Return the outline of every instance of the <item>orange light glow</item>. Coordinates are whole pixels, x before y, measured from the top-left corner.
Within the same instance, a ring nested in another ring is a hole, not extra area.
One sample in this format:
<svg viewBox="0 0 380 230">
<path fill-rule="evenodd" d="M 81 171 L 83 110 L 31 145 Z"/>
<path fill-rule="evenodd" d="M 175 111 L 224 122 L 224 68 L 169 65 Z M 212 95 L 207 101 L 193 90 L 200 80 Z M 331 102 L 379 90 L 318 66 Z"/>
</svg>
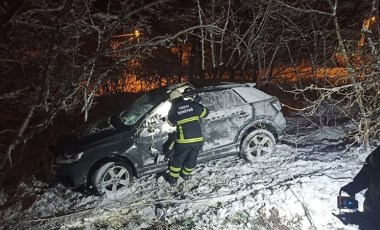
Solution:
<svg viewBox="0 0 380 230">
<path fill-rule="evenodd" d="M 377 17 L 375 16 L 373 16 L 367 19 L 363 22 L 363 26 L 362 30 L 366 32 L 370 30 L 371 26 L 375 24 L 377 21 Z M 358 44 L 359 47 L 363 47 L 365 44 L 365 34 L 363 33 L 362 32 L 361 37 Z"/>
<path fill-rule="evenodd" d="M 334 84 L 341 84 L 349 81 L 347 68 L 347 60 L 352 66 L 357 66 L 370 61 L 370 57 L 364 56 L 362 51 L 366 41 L 366 36 L 378 22 L 377 16 L 372 16 L 363 21 L 362 30 L 357 46 L 357 50 L 350 53 L 346 59 L 340 52 L 335 53 L 334 57 L 338 67 L 316 67 L 309 63 L 299 63 L 295 66 L 278 66 L 272 71 L 272 75 L 277 77 L 269 80 L 279 84 L 285 81 L 290 82 L 296 82 L 301 79 L 306 81 L 318 79 L 321 80 L 327 80 Z M 182 82 L 188 80 L 186 76 L 179 76 L 175 78 L 168 79 L 157 76 L 151 76 L 140 78 L 137 73 L 142 72 L 138 70 L 143 68 L 138 59 L 129 60 L 123 77 L 115 79 L 110 79 L 105 82 L 105 87 L 98 90 L 98 95 L 101 95 L 118 92 L 144 92 L 176 82 Z M 185 44 L 180 44 L 169 49 L 171 53 L 178 56 L 181 62 L 181 67 L 185 67 L 189 65 L 192 46 Z M 114 36 L 117 40 L 110 42 L 111 49 L 117 49 L 126 44 L 131 44 L 129 40 L 137 41 L 141 35 L 140 31 L 137 29 L 130 33 Z M 245 74 L 239 74 L 235 72 L 234 79 L 239 80 L 249 80 L 244 77 L 251 76 L 258 73 L 250 72 L 246 70 L 242 70 Z M 262 82 L 266 81 L 268 70 L 264 68 L 258 74 L 258 82 Z M 227 71 L 219 79 L 227 80 L 231 77 Z M 127 53 L 119 52 L 112 58 L 119 58 Z M 213 74 L 205 75 L 204 79 L 213 79 Z M 238 79 L 241 75 L 245 79 Z M 358 80 L 363 76 L 356 76 Z"/>
<path fill-rule="evenodd" d="M 187 45 L 189 46 L 184 46 L 180 48 L 178 47 L 171 47 L 170 49 L 171 53 L 176 54 L 178 55 L 181 60 L 182 67 L 188 66 L 190 61 L 191 47 L 191 46 Z"/>
<path fill-rule="evenodd" d="M 301 68 L 297 67 L 289 67 L 284 69 L 277 80 L 278 80 L 278 85 L 285 81 L 288 82 L 293 82 L 295 83 L 302 79 L 302 81 L 309 81 L 307 80 L 313 81 L 317 79 L 322 81 L 327 80 L 331 83 L 338 85 L 343 84 L 348 81 L 348 73 L 347 69 L 338 67 L 330 68 L 319 68 L 315 69 L 311 67 L 305 67 Z"/>
<path fill-rule="evenodd" d="M 140 34 L 139 30 L 135 30 L 134 33 L 135 37 L 137 37 L 137 39 L 140 35 Z"/>
</svg>

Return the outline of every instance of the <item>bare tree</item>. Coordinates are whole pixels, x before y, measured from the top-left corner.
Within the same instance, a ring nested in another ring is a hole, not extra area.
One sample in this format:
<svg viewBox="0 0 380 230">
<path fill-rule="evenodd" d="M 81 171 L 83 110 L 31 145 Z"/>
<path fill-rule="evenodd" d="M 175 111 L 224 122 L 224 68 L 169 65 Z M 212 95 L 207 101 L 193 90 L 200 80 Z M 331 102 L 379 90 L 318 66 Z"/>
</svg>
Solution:
<svg viewBox="0 0 380 230">
<path fill-rule="evenodd" d="M 379 137 L 378 117 L 380 105 L 379 97 L 378 93 L 380 89 L 378 83 L 379 77 L 379 60 L 377 52 L 379 49 L 379 37 L 377 8 L 378 4 L 378 0 L 367 1 L 361 4 L 366 6 L 365 10 L 361 12 L 364 15 L 355 19 L 359 21 L 349 21 L 342 12 L 341 8 L 347 4 L 346 7 L 354 7 L 355 5 L 344 2 L 326 0 L 327 6 L 322 9 L 312 7 L 308 8 L 300 5 L 289 5 L 284 2 L 279 2 L 291 10 L 302 12 L 308 14 L 316 14 L 324 18 L 332 23 L 322 29 L 321 32 L 335 35 L 334 42 L 324 46 L 325 53 L 330 54 L 321 59 L 317 59 L 313 62 L 315 71 L 310 73 L 313 79 L 320 79 L 313 84 L 296 89 L 296 93 L 306 95 L 307 92 L 317 95 L 317 98 L 306 97 L 309 106 L 305 108 L 311 116 L 321 112 L 326 116 L 330 116 L 334 113 L 339 113 L 339 116 L 344 116 L 354 121 L 355 127 L 349 135 L 357 140 L 358 142 L 368 146 L 371 140 Z M 321 78 L 320 70 L 332 70 L 331 65 L 327 64 L 334 58 L 339 60 L 335 65 L 334 69 L 337 73 L 333 79 L 333 74 L 327 75 Z M 352 30 L 345 29 L 348 21 L 353 24 L 358 24 L 358 26 Z M 326 39 L 325 35 L 322 39 Z"/>
<path fill-rule="evenodd" d="M 162 60 L 182 60 L 171 51 L 176 41 L 185 38 L 196 30 L 204 29 L 218 31 L 218 27 L 213 25 L 201 25 L 189 23 L 172 28 L 172 9 L 179 4 L 164 0 L 154 0 L 149 2 L 120 0 L 116 1 L 83 1 L 67 0 L 62 2 L 30 1 L 9 1 L 0 4 L 1 35 L 0 52 L 0 64 L 3 70 L 0 74 L 4 80 L 0 88 L 0 103 L 2 107 L 2 124 L 0 132 L 1 145 L 0 172 L 14 165 L 12 154 L 21 146 L 51 125 L 56 117 L 63 113 L 69 114 L 83 113 L 85 122 L 96 95 L 131 90 L 141 91 L 147 90 L 172 81 L 179 81 L 183 72 L 181 66 L 171 70 L 171 65 L 162 65 Z M 132 83 L 144 80 L 144 84 L 140 84 L 138 88 Z"/>
<path fill-rule="evenodd" d="M 310 116 L 319 113 L 325 113 L 323 117 L 334 116 L 343 116 L 351 119 L 357 125 L 351 134 L 361 143 L 368 144 L 371 139 L 378 136 L 378 116 L 379 112 L 378 83 L 379 62 L 378 57 L 379 43 L 378 0 L 354 1 L 337 0 L 315 1 L 245 1 L 240 4 L 232 4 L 228 1 L 220 1 L 214 0 L 202 8 L 202 20 L 210 24 L 214 24 L 223 30 L 218 34 L 204 33 L 200 32 L 198 36 L 210 45 L 202 46 L 203 57 L 210 56 L 212 65 L 204 67 L 208 73 L 218 70 L 216 77 L 227 76 L 231 79 L 235 79 L 255 81 L 262 86 L 269 84 L 283 84 L 287 80 L 298 86 L 295 92 L 303 95 L 306 105 L 305 109 Z M 220 50 L 214 48 L 216 44 L 220 44 Z M 215 16 L 215 11 L 219 12 L 218 17 Z M 359 8 L 359 13 L 352 14 Z M 216 60 L 217 52 L 220 58 Z"/>
<path fill-rule="evenodd" d="M 3 70 L 0 74 L 3 80 L 0 89 L 0 102 L 2 106 L 1 151 L 0 168 L 2 172 L 7 164 L 12 167 L 12 154 L 18 145 L 25 143 L 35 135 L 50 125 L 57 114 L 64 112 L 83 111 L 86 120 L 98 88 L 104 80 L 124 72 L 125 64 L 137 57 L 140 52 L 145 52 L 161 43 L 167 42 L 167 38 L 158 40 L 154 43 L 143 45 L 143 40 L 132 42 L 122 47 L 129 52 L 123 55 L 123 59 L 113 60 L 114 54 L 111 44 L 114 35 L 129 33 L 137 28 L 143 28 L 149 31 L 148 15 L 154 14 L 158 6 L 164 4 L 166 0 L 161 0 L 142 5 L 137 2 L 123 1 L 109 1 L 103 5 L 98 1 L 79 1 L 67 0 L 63 2 L 27 1 L 5 1 L 1 6 L 1 43 L 0 64 Z"/>
</svg>

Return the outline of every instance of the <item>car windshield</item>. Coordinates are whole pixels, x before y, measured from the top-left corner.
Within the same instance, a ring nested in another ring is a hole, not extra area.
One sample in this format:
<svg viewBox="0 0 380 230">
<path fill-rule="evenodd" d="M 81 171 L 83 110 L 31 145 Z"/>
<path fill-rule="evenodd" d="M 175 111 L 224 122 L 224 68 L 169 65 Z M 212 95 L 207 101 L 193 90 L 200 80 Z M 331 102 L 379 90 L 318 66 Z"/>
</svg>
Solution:
<svg viewBox="0 0 380 230">
<path fill-rule="evenodd" d="M 127 126 L 131 126 L 135 124 L 138 121 L 148 112 L 154 107 L 161 103 L 165 99 L 166 95 L 165 92 L 165 88 L 159 88 L 147 93 L 146 93 L 135 101 L 128 110 L 125 111 L 120 114 L 120 119 L 123 124 Z"/>
</svg>

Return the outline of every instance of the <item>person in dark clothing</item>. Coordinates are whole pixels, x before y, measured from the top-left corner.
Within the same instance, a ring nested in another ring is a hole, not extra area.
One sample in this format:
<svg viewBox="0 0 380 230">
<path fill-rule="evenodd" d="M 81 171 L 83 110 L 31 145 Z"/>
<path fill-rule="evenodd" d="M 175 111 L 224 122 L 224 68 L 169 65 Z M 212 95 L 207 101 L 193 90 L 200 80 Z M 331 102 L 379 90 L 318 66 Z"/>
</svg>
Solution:
<svg viewBox="0 0 380 230">
<path fill-rule="evenodd" d="M 359 172 L 354 178 L 353 181 L 342 187 L 341 190 L 351 196 L 355 196 L 355 194 L 365 189 L 367 189 L 363 206 L 363 213 L 360 214 L 359 223 L 352 223 L 357 224 L 362 227 L 359 229 L 370 229 L 374 226 L 377 219 L 380 218 L 380 145 L 374 151 L 369 154 L 365 161 L 365 163 Z"/>
<path fill-rule="evenodd" d="M 168 181 L 172 186 L 176 185 L 179 176 L 186 180 L 187 180 L 197 164 L 197 158 L 199 153 L 202 148 L 204 139 L 201 128 L 200 120 L 208 115 L 209 112 L 207 108 L 200 104 L 194 101 L 188 101 L 184 99 L 182 94 L 177 90 L 173 90 L 170 94 L 170 100 L 172 105 L 168 113 L 168 123 L 173 126 L 176 126 L 176 138 L 174 146 L 174 152 L 169 163 L 169 170 Z"/>
</svg>

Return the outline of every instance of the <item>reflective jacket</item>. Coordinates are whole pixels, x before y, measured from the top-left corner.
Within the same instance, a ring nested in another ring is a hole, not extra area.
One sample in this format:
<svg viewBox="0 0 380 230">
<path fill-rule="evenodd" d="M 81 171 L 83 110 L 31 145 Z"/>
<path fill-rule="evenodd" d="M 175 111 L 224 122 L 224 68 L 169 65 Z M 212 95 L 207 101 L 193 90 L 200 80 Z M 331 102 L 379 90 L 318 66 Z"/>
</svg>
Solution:
<svg viewBox="0 0 380 230">
<path fill-rule="evenodd" d="M 200 104 L 193 101 L 186 101 L 181 97 L 174 100 L 168 114 L 168 123 L 173 126 L 177 126 L 177 137 L 176 142 L 180 144 L 196 143 L 204 141 L 200 124 L 200 119 L 206 117 L 209 113 L 208 109 Z"/>
</svg>

